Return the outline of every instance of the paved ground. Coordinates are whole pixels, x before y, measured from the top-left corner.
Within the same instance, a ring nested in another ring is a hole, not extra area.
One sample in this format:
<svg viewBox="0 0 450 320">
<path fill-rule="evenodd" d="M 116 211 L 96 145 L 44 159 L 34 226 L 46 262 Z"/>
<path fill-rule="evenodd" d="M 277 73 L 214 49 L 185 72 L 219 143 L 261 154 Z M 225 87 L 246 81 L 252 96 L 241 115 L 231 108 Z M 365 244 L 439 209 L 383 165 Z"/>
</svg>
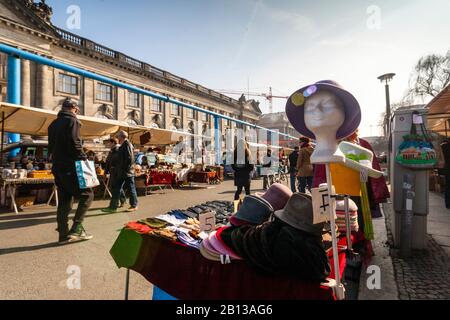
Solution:
<svg viewBox="0 0 450 320">
<path fill-rule="evenodd" d="M 140 210 L 136 213 L 119 213 L 112 215 L 102 215 L 99 209 L 107 206 L 107 201 L 96 201 L 89 213 L 84 224 L 87 230 L 96 237 L 91 241 L 59 247 L 55 242 L 57 238 L 55 208 L 47 207 L 32 211 L 22 212 L 18 215 L 10 214 L 0 214 L 0 299 L 124 299 L 125 270 L 119 270 L 109 254 L 110 249 L 123 225 L 129 221 L 161 214 L 176 208 L 184 208 L 210 200 L 232 200 L 234 191 L 233 182 L 227 181 L 210 189 L 165 191 L 165 194 L 156 194 L 139 198 Z M 150 299 L 152 289 L 150 284 L 139 274 L 131 272 L 129 299 Z M 69 266 L 78 266 L 81 273 L 81 289 L 68 289 L 67 282 L 72 274 Z M 260 191 L 263 180 L 255 180 L 252 185 L 252 189 Z"/>
<path fill-rule="evenodd" d="M 400 300 L 418 300 L 441 299 L 450 299 L 450 287 L 448 284 L 450 280 L 450 262 L 449 253 L 450 231 L 450 210 L 445 209 L 444 203 L 442 198 L 439 194 L 430 193 L 430 210 L 428 218 L 428 244 L 426 250 L 419 251 L 414 250 L 411 258 L 405 259 L 400 258 L 398 249 L 391 248 L 390 252 L 395 272 L 395 276 L 398 288 Z M 389 242 L 392 244 L 392 238 L 389 223 L 387 223 L 388 235 Z M 392 215 L 392 206 L 386 206 L 385 211 L 388 216 Z"/>
</svg>

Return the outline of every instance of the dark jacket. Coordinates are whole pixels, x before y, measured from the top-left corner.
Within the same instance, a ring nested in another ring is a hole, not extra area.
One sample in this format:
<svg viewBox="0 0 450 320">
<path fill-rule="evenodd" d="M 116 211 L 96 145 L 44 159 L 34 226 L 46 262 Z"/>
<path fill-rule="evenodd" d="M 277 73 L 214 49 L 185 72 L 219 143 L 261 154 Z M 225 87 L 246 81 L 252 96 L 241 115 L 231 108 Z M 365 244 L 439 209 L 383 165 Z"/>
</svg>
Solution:
<svg viewBox="0 0 450 320">
<path fill-rule="evenodd" d="M 299 152 L 297 151 L 293 151 L 289 156 L 289 173 L 296 173 L 297 169 L 296 170 L 297 164 L 297 163 Z"/>
<path fill-rule="evenodd" d="M 117 176 L 122 178 L 127 177 L 131 177 L 135 175 L 133 165 L 135 162 L 134 156 L 133 147 L 129 140 L 127 138 L 122 144 L 119 149 L 118 152 L 119 153 L 118 158 L 117 172 Z"/>
<path fill-rule="evenodd" d="M 105 162 L 105 167 L 106 173 L 108 173 L 112 175 L 110 176 L 115 176 L 117 172 L 117 167 L 119 163 L 120 153 L 119 154 L 120 145 L 114 145 L 116 146 L 112 147 L 110 152 L 109 153 Z"/>
<path fill-rule="evenodd" d="M 83 151 L 80 133 L 81 124 L 77 118 L 76 115 L 68 111 L 60 111 L 58 114 L 57 119 L 51 123 L 48 129 L 48 136 L 49 144 L 48 151 L 51 156 L 53 164 L 60 165 L 66 165 L 70 164 L 73 165 L 75 161 L 87 158 Z"/>
</svg>

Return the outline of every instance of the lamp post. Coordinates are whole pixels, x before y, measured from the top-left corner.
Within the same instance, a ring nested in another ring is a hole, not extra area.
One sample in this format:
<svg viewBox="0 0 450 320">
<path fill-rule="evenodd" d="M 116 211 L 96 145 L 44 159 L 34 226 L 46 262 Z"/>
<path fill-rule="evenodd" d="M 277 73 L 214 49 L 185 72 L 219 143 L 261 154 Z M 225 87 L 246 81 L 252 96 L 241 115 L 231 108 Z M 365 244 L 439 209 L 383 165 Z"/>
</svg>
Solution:
<svg viewBox="0 0 450 320">
<path fill-rule="evenodd" d="M 390 105 L 390 100 L 389 83 L 393 78 L 395 75 L 395 73 L 389 73 L 379 76 L 378 79 L 383 83 L 384 81 L 385 85 L 386 103 L 386 113 L 385 120 L 386 118 L 385 131 L 385 137 L 389 137 L 390 131 L 390 118 L 391 114 Z"/>
<path fill-rule="evenodd" d="M 389 144 L 391 130 L 390 126 L 391 110 L 390 101 L 389 82 L 394 78 L 395 74 L 396 73 L 389 73 L 379 76 L 378 79 L 383 83 L 384 81 L 385 85 L 386 102 L 385 131 L 385 137 Z M 387 155 L 387 179 L 390 180 L 390 163 L 391 159 L 390 150 L 388 150 Z"/>
</svg>

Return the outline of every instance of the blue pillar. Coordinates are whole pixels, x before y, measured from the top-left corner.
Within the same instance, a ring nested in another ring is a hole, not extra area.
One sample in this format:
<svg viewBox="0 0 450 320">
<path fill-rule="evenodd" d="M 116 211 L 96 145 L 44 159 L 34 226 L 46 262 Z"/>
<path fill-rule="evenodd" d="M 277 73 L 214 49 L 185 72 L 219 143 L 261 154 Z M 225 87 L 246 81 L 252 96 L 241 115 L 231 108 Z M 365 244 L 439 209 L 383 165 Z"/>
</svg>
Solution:
<svg viewBox="0 0 450 320">
<path fill-rule="evenodd" d="M 220 118 L 218 116 L 214 116 L 214 128 L 215 142 L 216 162 L 217 165 L 220 165 L 222 161 L 221 160 L 221 135 L 219 123 Z"/>
<path fill-rule="evenodd" d="M 19 58 L 9 55 L 8 60 L 7 96 L 7 102 L 14 104 L 21 104 L 21 62 Z M 12 133 L 8 133 L 8 143 L 20 142 L 20 134 Z M 9 154 L 10 157 L 15 157 L 18 153 L 20 149 L 13 149 Z"/>
</svg>

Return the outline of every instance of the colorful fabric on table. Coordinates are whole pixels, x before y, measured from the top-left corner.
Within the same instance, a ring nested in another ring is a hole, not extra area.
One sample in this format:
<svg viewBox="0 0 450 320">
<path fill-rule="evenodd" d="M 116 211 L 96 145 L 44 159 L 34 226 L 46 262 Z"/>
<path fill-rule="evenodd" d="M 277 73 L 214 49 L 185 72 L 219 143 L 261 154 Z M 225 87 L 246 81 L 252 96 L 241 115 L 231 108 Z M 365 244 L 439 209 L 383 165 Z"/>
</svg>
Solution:
<svg viewBox="0 0 450 320">
<path fill-rule="evenodd" d="M 134 230 L 139 233 L 144 234 L 148 233 L 153 230 L 150 226 L 137 222 L 130 222 L 125 225 L 125 228 L 129 229 Z"/>
<path fill-rule="evenodd" d="M 191 247 L 198 249 L 200 249 L 201 240 L 199 239 L 195 239 L 189 234 L 179 230 L 175 232 L 177 236 L 179 241 Z"/>
<path fill-rule="evenodd" d="M 162 228 L 164 229 L 158 229 L 152 230 L 150 234 L 154 235 L 155 236 L 161 237 L 171 241 L 177 241 L 178 239 L 178 238 L 175 232 L 166 228 Z"/>
<path fill-rule="evenodd" d="M 164 214 L 156 217 L 157 219 L 165 221 L 175 226 L 177 226 L 185 222 L 187 220 L 184 216 L 182 219 L 180 219 L 173 215 L 169 214 Z"/>
<path fill-rule="evenodd" d="M 155 218 L 146 218 L 148 219 L 139 220 L 140 223 L 148 225 L 150 227 L 155 229 L 164 228 L 169 225 L 169 223 L 165 221 Z"/>
</svg>

